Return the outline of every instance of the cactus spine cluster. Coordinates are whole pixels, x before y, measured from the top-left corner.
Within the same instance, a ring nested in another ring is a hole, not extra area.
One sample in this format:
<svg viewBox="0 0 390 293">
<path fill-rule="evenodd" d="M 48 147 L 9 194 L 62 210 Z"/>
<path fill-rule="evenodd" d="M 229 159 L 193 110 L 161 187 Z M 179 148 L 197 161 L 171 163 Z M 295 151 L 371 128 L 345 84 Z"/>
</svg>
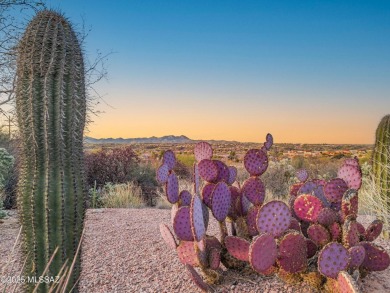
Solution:
<svg viewBox="0 0 390 293">
<path fill-rule="evenodd" d="M 25 274 L 40 277 L 57 247 L 58 251 L 51 264 L 47 275 L 56 276 L 66 260 L 71 264 L 81 237 L 85 210 L 85 191 L 83 175 L 83 134 L 86 116 L 85 79 L 83 56 L 78 39 L 69 22 L 61 15 L 53 11 L 41 11 L 30 22 L 18 46 L 16 104 L 17 115 L 21 138 L 21 155 L 22 159 L 20 180 L 18 190 L 18 200 L 23 230 L 24 247 L 27 257 Z M 70 288 L 79 272 L 79 260 L 77 260 L 74 269 L 74 274 L 69 283 Z M 46 291 L 45 285 L 41 285 L 40 290 Z"/>
</svg>

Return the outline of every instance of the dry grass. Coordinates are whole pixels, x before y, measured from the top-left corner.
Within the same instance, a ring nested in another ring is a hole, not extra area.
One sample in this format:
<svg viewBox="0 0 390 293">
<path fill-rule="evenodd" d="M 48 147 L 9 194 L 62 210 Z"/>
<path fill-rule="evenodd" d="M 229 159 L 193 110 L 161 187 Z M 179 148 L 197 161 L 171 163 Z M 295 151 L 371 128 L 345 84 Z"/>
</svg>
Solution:
<svg viewBox="0 0 390 293">
<path fill-rule="evenodd" d="M 146 206 L 145 202 L 143 200 L 141 187 L 133 182 L 127 182 L 129 183 L 122 184 L 110 185 L 106 186 L 103 192 L 101 199 L 103 207 L 108 208 L 142 208 Z"/>
</svg>

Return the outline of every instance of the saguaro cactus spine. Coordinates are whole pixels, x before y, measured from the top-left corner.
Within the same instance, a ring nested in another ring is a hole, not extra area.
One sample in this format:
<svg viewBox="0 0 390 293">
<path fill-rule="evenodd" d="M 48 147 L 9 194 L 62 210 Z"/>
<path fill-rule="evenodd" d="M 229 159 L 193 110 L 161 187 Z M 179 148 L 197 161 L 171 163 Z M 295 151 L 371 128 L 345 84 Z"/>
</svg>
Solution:
<svg viewBox="0 0 390 293">
<path fill-rule="evenodd" d="M 21 137 L 21 153 L 22 159 L 18 198 L 22 224 L 25 251 L 29 254 L 25 274 L 42 275 L 50 257 L 58 246 L 59 250 L 50 267 L 50 275 L 56 276 L 65 260 L 71 263 L 81 237 L 85 207 L 85 192 L 83 174 L 83 134 L 86 110 L 84 66 L 82 52 L 76 35 L 68 21 L 61 15 L 53 11 L 42 11 L 30 22 L 18 46 L 16 103 L 18 121 Z M 75 278 L 79 271 L 79 261 L 77 261 L 74 270 Z M 73 277 L 68 285 L 72 286 Z"/>
</svg>

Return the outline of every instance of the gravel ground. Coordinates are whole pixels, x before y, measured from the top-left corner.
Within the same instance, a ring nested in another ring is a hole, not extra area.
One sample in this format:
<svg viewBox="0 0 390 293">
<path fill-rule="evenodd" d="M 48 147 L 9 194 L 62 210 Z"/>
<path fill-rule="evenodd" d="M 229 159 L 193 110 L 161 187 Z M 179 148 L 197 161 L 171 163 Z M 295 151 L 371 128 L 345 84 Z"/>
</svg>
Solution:
<svg viewBox="0 0 390 293">
<path fill-rule="evenodd" d="M 188 277 L 183 265 L 179 261 L 175 252 L 168 248 L 163 241 L 159 232 L 159 222 L 170 224 L 170 211 L 155 209 L 103 209 L 99 210 L 88 210 L 86 220 L 85 236 L 82 248 L 82 271 L 80 281 L 80 292 L 200 292 Z M 298 292 L 307 293 L 315 292 L 304 286 L 290 286 L 286 285 L 276 277 L 266 278 L 262 277 L 257 274 L 240 274 L 234 271 L 219 270 L 223 277 L 222 283 L 213 289 L 217 292 Z M 15 212 L 0 224 L 0 273 L 4 276 L 16 276 L 21 269 L 21 259 L 17 249 L 15 254 L 9 258 L 10 250 L 14 244 L 19 231 Z M 390 268 L 383 272 L 372 273 L 359 284 L 363 292 L 371 293 L 390 292 Z M 208 230 L 212 234 L 218 236 L 217 223 L 212 221 Z M 375 242 L 390 251 L 390 242 L 380 239 Z M 371 222 L 372 218 L 363 217 L 359 219 L 366 226 Z M 3 284 L 0 283 L 0 293 L 4 290 Z M 8 263 L 7 268 L 3 270 L 6 263 Z M 5 292 L 13 292 L 8 288 Z"/>
</svg>

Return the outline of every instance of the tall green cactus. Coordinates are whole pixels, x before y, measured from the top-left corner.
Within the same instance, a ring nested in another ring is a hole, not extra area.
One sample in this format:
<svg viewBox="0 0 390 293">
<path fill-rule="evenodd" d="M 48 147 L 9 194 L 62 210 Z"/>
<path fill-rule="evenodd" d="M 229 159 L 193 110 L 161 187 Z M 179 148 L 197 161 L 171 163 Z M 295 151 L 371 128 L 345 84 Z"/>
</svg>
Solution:
<svg viewBox="0 0 390 293">
<path fill-rule="evenodd" d="M 390 211 L 390 115 L 385 115 L 381 120 L 378 126 L 376 131 L 376 135 L 375 146 L 373 154 L 373 170 L 375 181 L 376 186 L 379 192 L 387 198 L 387 206 Z"/>
<path fill-rule="evenodd" d="M 83 134 L 86 116 L 85 77 L 83 57 L 78 39 L 69 22 L 61 15 L 53 11 L 40 11 L 29 24 L 18 46 L 16 104 L 17 115 L 21 138 L 21 154 L 22 160 L 18 199 L 22 225 L 25 252 L 28 254 L 25 274 L 39 277 L 43 274 L 45 267 L 57 246 L 59 249 L 50 266 L 48 275 L 54 276 L 58 274 L 63 263 L 67 260 L 71 264 L 82 233 L 85 208 L 86 189 L 84 188 L 83 159 Z M 79 256 L 74 269 L 74 274 L 68 286 L 72 286 L 80 271 Z M 46 291 L 46 286 L 42 285 L 40 291 Z"/>
</svg>

